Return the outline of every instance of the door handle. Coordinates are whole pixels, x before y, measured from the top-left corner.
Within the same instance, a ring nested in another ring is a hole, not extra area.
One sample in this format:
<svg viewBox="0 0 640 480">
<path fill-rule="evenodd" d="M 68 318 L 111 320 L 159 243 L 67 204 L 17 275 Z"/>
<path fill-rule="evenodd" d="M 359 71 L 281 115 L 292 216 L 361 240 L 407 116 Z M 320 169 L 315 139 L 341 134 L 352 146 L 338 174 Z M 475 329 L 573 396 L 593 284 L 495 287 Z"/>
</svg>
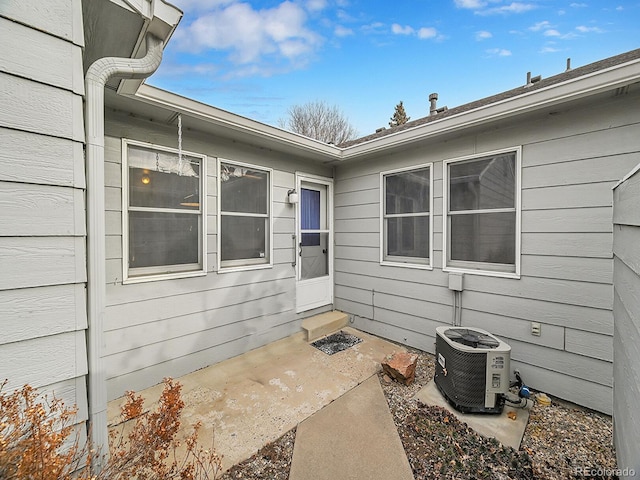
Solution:
<svg viewBox="0 0 640 480">
<path fill-rule="evenodd" d="M 296 240 L 297 238 L 295 234 L 293 236 L 292 234 L 293 246 L 294 253 L 293 257 L 292 266 L 293 267 L 295 268 L 297 264 L 297 257 L 296 252 L 297 244 Z"/>
</svg>

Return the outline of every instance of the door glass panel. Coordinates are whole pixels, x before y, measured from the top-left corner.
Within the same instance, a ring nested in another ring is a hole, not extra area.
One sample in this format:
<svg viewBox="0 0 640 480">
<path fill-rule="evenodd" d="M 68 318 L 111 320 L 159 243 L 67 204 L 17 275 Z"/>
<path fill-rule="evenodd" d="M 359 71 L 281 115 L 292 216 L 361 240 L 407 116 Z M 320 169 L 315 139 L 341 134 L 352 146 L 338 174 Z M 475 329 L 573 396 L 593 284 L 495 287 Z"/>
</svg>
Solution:
<svg viewBox="0 0 640 480">
<path fill-rule="evenodd" d="M 320 223 L 320 191 L 303 188 L 301 191 L 302 195 L 301 202 L 301 230 L 316 230 L 321 228 Z"/>
<path fill-rule="evenodd" d="M 328 275 L 329 269 L 328 255 L 329 253 L 328 245 L 329 233 L 302 233 L 301 250 L 301 277 L 303 280 L 315 278 Z"/>
</svg>

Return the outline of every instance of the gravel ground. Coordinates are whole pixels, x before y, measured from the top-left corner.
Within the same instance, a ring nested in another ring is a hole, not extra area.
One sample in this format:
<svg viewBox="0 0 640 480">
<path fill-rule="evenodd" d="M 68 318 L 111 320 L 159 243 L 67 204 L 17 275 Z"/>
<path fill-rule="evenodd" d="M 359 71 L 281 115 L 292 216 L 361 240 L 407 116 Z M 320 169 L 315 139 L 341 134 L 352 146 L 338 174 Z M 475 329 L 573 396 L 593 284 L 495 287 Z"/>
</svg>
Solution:
<svg viewBox="0 0 640 480">
<path fill-rule="evenodd" d="M 415 393 L 433 378 L 433 356 L 415 349 L 407 349 L 419 355 L 415 383 L 406 387 L 380 374 L 381 383 L 408 458 L 416 479 L 533 479 L 548 480 L 585 478 L 617 478 L 600 475 L 616 468 L 612 436 L 612 422 L 610 417 L 554 399 L 551 406 L 534 405 L 519 452 L 494 440 L 481 437 L 442 408 L 423 405 L 413 399 Z M 234 466 L 222 476 L 221 480 L 244 479 L 287 480 L 289 473 L 295 436 L 294 428 L 246 461 Z"/>
</svg>

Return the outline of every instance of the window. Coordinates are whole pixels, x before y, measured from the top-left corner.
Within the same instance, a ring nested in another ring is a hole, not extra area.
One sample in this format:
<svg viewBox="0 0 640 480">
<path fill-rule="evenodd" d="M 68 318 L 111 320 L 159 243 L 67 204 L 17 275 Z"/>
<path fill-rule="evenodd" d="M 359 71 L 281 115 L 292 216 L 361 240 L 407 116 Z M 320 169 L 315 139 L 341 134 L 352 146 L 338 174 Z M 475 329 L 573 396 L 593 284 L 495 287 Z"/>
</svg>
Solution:
<svg viewBox="0 0 640 480">
<path fill-rule="evenodd" d="M 432 237 L 432 185 L 431 164 L 400 170 L 381 173 L 382 210 L 381 242 L 382 246 L 381 262 L 424 267 L 431 267 Z"/>
<path fill-rule="evenodd" d="M 179 158 L 176 150 L 123 139 L 123 258 L 125 281 L 132 281 L 202 274 L 206 272 L 204 245 L 204 186 L 205 156 L 189 153 Z"/>
<path fill-rule="evenodd" d="M 446 210 L 444 230 L 445 268 L 505 276 L 518 276 L 520 259 L 520 148 L 490 153 L 479 157 L 444 161 L 445 206 Z"/>
<path fill-rule="evenodd" d="M 218 257 L 220 269 L 238 267 L 271 266 L 271 212 L 270 208 L 271 192 L 271 170 L 243 164 L 219 161 L 219 227 L 218 231 L 219 241 Z"/>
</svg>

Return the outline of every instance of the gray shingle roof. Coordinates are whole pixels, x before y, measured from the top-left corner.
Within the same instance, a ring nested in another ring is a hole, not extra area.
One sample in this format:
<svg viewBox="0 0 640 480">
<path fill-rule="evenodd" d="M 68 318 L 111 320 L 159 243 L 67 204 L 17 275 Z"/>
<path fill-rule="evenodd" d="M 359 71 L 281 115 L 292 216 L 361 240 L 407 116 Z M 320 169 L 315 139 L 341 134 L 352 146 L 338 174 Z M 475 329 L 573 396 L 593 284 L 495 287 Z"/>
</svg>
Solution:
<svg viewBox="0 0 640 480">
<path fill-rule="evenodd" d="M 344 148 L 366 142 L 395 133 L 416 127 L 460 113 L 482 107 L 547 87 L 618 65 L 640 58 L 640 48 L 622 54 L 611 57 L 580 67 L 569 70 L 560 74 L 543 79 L 535 83 L 525 85 L 491 96 L 446 110 L 443 112 L 417 119 L 396 127 L 385 129 L 377 132 L 339 145 L 339 147 Z"/>
</svg>

